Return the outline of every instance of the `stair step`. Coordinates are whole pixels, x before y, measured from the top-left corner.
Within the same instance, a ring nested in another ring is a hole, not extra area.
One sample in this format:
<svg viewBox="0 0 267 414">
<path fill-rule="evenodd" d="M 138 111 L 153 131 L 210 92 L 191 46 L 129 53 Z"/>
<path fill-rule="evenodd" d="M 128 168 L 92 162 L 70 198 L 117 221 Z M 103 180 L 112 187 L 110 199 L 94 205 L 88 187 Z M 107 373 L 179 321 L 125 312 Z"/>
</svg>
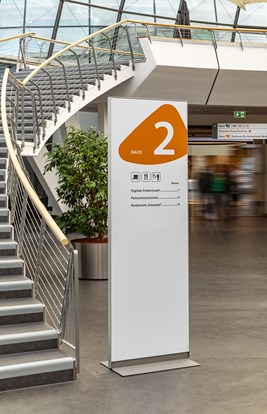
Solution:
<svg viewBox="0 0 267 414">
<path fill-rule="evenodd" d="M 13 241 L 14 240 L 4 239 L 5 240 L 0 239 L 0 258 L 1 260 L 1 256 L 16 256 L 17 248 L 17 242 Z"/>
<path fill-rule="evenodd" d="M 6 170 L 4 169 L 0 169 L 0 182 L 6 182 Z"/>
<path fill-rule="evenodd" d="M 7 199 L 8 201 L 7 195 L 0 195 L 0 208 L 4 208 L 7 207 Z"/>
<path fill-rule="evenodd" d="M 0 194 L 1 194 L 5 195 L 6 193 L 6 183 L 4 182 L 0 182 Z"/>
<path fill-rule="evenodd" d="M 22 354 L 17 354 L 0 356 L 0 389 L 1 391 L 40 385 L 56 383 L 70 381 L 74 379 L 74 362 L 73 358 L 66 355 L 63 351 L 55 350 L 45 350 L 47 351 L 30 352 Z"/>
<path fill-rule="evenodd" d="M 0 299 L 7 299 L 24 298 L 28 298 L 32 296 L 32 292 L 33 284 L 32 280 L 24 276 L 20 275 L 13 275 L 11 276 L 1 276 L 0 279 Z"/>
<path fill-rule="evenodd" d="M 7 165 L 7 159 L 5 156 L 4 158 L 0 158 L 0 169 L 6 169 Z"/>
<path fill-rule="evenodd" d="M 27 324 L 4 326 L 0 326 L 0 355 L 6 354 L 37 351 L 48 349 L 54 349 L 58 347 L 58 332 L 54 329 L 45 323 L 31 323 Z"/>
<path fill-rule="evenodd" d="M 5 224 L 7 225 L 1 224 L 0 225 L 0 241 L 1 239 L 4 240 L 9 239 L 13 239 L 13 235 L 14 231 L 13 230 L 13 226 L 10 224 Z"/>
<path fill-rule="evenodd" d="M 9 209 L 5 208 L 1 208 L 0 211 L 0 223 L 9 223 L 9 219 L 10 215 Z"/>
<path fill-rule="evenodd" d="M 8 152 L 7 148 L 1 148 L 0 146 L 0 158 L 4 158 L 7 157 L 8 153 Z"/>
<path fill-rule="evenodd" d="M 16 299 L 2 300 L 0 303 L 0 325 L 6 325 L 24 323 L 39 322 L 43 322 L 44 305 L 38 301 L 32 298 L 24 298 L 20 299 Z"/>
<path fill-rule="evenodd" d="M 0 259 L 0 276 L 16 275 L 20 275 L 23 274 L 24 262 L 22 259 L 16 256 L 1 256 Z"/>
</svg>

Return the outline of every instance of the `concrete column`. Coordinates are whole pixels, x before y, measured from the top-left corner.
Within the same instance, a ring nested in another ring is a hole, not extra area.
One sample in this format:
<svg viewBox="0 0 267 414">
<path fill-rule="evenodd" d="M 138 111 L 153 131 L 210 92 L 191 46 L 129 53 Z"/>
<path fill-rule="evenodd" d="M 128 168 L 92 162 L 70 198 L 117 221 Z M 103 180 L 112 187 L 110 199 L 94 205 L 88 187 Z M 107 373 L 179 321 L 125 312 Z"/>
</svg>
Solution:
<svg viewBox="0 0 267 414">
<path fill-rule="evenodd" d="M 105 135 L 107 135 L 108 131 L 108 116 L 107 103 L 101 103 L 99 104 L 98 105 L 98 130 L 104 132 Z"/>
</svg>

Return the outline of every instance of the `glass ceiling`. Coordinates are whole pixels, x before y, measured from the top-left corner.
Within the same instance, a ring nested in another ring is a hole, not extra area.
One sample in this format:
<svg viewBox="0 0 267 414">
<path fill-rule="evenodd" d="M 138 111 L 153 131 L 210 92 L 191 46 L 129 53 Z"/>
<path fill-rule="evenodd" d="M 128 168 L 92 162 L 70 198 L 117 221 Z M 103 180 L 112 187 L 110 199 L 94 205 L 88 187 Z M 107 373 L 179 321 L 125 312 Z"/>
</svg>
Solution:
<svg viewBox="0 0 267 414">
<path fill-rule="evenodd" d="M 152 21 L 170 23 L 175 23 L 181 0 L 60 0 L 0 0 L 0 38 L 14 35 L 23 32 L 36 31 L 39 36 L 52 37 L 64 40 L 73 41 L 92 33 L 101 28 L 127 18 L 146 21 Z M 206 25 L 233 26 L 237 12 L 237 6 L 228 0 L 187 0 L 191 24 L 200 25 Z M 259 3 L 257 4 L 248 4 L 245 10 L 240 10 L 237 27 L 248 27 L 267 28 L 267 3 Z"/>
</svg>

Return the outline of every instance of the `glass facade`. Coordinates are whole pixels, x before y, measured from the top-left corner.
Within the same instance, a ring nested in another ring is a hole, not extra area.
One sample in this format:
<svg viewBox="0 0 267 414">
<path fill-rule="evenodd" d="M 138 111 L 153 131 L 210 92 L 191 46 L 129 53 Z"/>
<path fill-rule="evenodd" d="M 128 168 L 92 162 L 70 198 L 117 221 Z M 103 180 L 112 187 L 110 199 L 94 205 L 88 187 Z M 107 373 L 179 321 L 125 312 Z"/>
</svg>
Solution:
<svg viewBox="0 0 267 414">
<path fill-rule="evenodd" d="M 34 30 L 40 35 L 47 37 L 53 36 L 58 39 L 72 41 L 92 33 L 105 26 L 109 26 L 117 21 L 125 19 L 171 23 L 175 23 L 180 5 L 182 0 L 54 0 L 0 0 L 0 38 Z M 236 22 L 237 6 L 228 0 L 187 0 L 191 25 L 222 25 L 232 27 Z M 256 4 L 248 4 L 245 10 L 241 10 L 237 23 L 237 27 L 267 27 L 267 4 L 260 3 Z"/>
</svg>

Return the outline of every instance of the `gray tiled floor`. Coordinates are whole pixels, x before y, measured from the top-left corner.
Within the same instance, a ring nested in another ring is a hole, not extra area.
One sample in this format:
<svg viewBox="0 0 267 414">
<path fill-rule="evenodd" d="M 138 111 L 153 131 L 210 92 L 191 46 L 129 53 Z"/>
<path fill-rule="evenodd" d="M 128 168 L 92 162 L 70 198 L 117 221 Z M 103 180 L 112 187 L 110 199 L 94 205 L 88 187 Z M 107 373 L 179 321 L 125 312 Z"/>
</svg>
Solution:
<svg viewBox="0 0 267 414">
<path fill-rule="evenodd" d="M 82 372 L 74 383 L 8 392 L 0 394 L 0 413 L 41 414 L 60 413 L 104 414 L 267 414 L 267 259 L 266 255 L 267 235 L 267 218 L 239 218 L 219 225 L 215 222 L 202 222 L 196 218 L 190 232 L 190 335 L 191 358 L 200 363 L 200 367 L 127 378 L 122 378 L 102 367 L 98 362 L 107 358 L 107 281 L 80 281 L 81 293 L 81 356 Z"/>
</svg>

